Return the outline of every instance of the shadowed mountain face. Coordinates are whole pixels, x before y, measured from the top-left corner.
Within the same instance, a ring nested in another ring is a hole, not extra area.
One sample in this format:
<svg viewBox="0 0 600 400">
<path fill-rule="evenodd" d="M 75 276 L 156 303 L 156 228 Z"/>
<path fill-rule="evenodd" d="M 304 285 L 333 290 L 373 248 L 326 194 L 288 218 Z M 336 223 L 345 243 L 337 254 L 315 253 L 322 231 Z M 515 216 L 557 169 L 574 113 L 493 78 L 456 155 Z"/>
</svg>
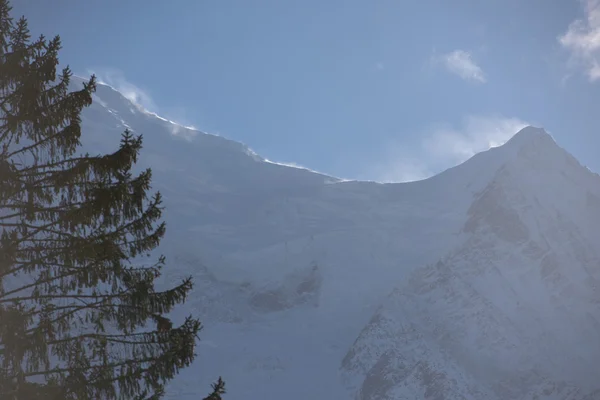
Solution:
<svg viewBox="0 0 600 400">
<path fill-rule="evenodd" d="M 269 163 L 241 143 L 187 129 L 142 111 L 109 86 L 99 85 L 95 103 L 84 112 L 84 149 L 92 153 L 114 149 L 125 126 L 145 137 L 140 167 L 152 166 L 155 188 L 164 193 L 168 231 L 161 249 L 170 261 L 165 281 L 192 274 L 197 286 L 181 315 L 193 313 L 202 317 L 205 325 L 196 363 L 178 377 L 168 390 L 170 398 L 199 398 L 219 374 L 227 379 L 229 400 L 254 398 L 275 399 L 546 399 L 591 400 L 600 388 L 597 362 L 600 358 L 600 245 L 600 178 L 583 167 L 540 128 L 526 127 L 502 147 L 494 148 L 432 178 L 420 182 L 386 185 L 369 182 L 348 182 L 313 172 Z"/>
</svg>

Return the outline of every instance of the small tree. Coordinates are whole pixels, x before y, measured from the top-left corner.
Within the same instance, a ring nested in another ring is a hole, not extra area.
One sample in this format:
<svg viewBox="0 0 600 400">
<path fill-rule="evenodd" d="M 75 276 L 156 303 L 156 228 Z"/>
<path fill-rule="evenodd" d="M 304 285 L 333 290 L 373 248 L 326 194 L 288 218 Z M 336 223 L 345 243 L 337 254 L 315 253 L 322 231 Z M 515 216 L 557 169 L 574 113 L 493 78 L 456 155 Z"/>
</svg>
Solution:
<svg viewBox="0 0 600 400">
<path fill-rule="evenodd" d="M 209 394 L 209 396 L 204 398 L 203 400 L 221 400 L 222 396 L 221 395 L 226 393 L 225 388 L 225 383 L 220 376 L 218 380 L 216 383 L 212 384 L 212 388 L 213 390 L 211 394 Z"/>
<path fill-rule="evenodd" d="M 25 17 L 15 22 L 11 17 L 8 0 L 0 0 L 0 384 L 0 399 L 134 399 L 157 398 L 162 394 L 164 385 L 193 360 L 195 341 L 201 326 L 199 320 L 189 317 L 176 327 L 164 315 L 183 302 L 192 287 L 191 278 L 185 279 L 180 285 L 165 291 L 157 291 L 153 285 L 164 264 L 164 257 L 149 266 L 137 262 L 156 248 L 165 232 L 165 225 L 161 221 L 161 198 L 159 193 L 149 197 L 151 174 L 149 169 L 134 176 L 132 170 L 142 146 L 142 137 L 125 130 L 118 149 L 110 155 L 76 155 L 81 136 L 80 115 L 83 108 L 90 105 L 96 85 L 94 76 L 79 91 L 68 92 L 71 71 L 67 67 L 57 76 L 59 38 L 31 40 Z"/>
</svg>

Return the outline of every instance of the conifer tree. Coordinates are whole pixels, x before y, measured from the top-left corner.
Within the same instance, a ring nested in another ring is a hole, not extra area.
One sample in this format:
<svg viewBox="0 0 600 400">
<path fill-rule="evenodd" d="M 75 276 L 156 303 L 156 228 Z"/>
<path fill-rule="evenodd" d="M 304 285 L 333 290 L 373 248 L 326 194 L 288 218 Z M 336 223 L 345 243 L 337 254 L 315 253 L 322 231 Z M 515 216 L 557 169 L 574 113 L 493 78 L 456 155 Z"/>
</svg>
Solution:
<svg viewBox="0 0 600 400">
<path fill-rule="evenodd" d="M 222 396 L 221 395 L 226 393 L 225 388 L 225 383 L 220 376 L 218 380 L 216 383 L 212 384 L 212 388 L 213 390 L 210 395 L 206 397 L 202 400 L 222 400 Z"/>
<path fill-rule="evenodd" d="M 82 110 L 91 104 L 96 82 L 93 76 L 79 91 L 69 92 L 71 73 L 68 67 L 57 73 L 60 38 L 31 40 L 26 19 L 12 20 L 8 0 L 0 1 L 0 399 L 147 399 L 160 397 L 165 384 L 194 359 L 195 340 L 201 327 L 199 320 L 189 317 L 176 326 L 165 315 L 184 301 L 192 286 L 190 277 L 169 290 L 159 291 L 153 286 L 165 262 L 164 258 L 144 264 L 165 233 L 165 224 L 161 222 L 161 198 L 159 192 L 150 197 L 151 170 L 135 174 L 132 170 L 142 146 L 142 137 L 125 131 L 115 152 L 104 155 L 79 154 Z"/>
</svg>

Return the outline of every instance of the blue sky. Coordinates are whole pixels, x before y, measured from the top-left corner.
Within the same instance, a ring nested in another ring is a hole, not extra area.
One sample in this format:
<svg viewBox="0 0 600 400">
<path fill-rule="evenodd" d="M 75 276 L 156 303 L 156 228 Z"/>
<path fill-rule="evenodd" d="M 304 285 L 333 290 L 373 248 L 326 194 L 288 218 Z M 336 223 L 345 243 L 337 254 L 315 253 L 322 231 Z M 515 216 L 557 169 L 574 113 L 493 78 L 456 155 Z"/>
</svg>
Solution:
<svg viewBox="0 0 600 400">
<path fill-rule="evenodd" d="M 78 75 L 93 72 L 152 111 L 178 122 L 244 142 L 269 160 L 294 163 L 344 178 L 402 181 L 425 177 L 462 161 L 473 153 L 501 143 L 526 123 L 545 127 L 561 145 L 597 173 L 600 166 L 600 0 L 418 0 L 325 0 L 179 0 L 171 2 L 154 0 L 52 0 L 13 0 L 14 15 L 26 14 L 33 33 L 60 34 L 64 44 L 60 62 L 68 63 Z"/>
</svg>

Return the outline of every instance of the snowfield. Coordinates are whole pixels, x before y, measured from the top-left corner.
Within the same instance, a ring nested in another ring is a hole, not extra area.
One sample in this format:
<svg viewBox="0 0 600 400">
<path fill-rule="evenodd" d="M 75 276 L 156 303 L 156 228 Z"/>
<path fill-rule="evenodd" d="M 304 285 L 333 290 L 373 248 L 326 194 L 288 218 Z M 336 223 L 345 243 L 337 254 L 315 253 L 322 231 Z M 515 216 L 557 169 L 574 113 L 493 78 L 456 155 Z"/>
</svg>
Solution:
<svg viewBox="0 0 600 400">
<path fill-rule="evenodd" d="M 507 399 L 592 400 L 600 397 L 600 177 L 579 164 L 542 129 L 527 126 L 504 145 L 478 154 L 464 163 L 427 180 L 402 184 L 346 181 L 307 170 L 269 162 L 238 142 L 186 128 L 139 109 L 112 88 L 99 84 L 94 104 L 84 112 L 84 149 L 90 153 L 112 151 L 125 127 L 145 136 L 140 167 L 153 167 L 155 188 L 165 196 L 167 235 L 160 249 L 170 262 L 162 283 L 174 282 L 187 274 L 195 276 L 195 292 L 179 313 L 200 315 L 204 323 L 197 361 L 169 386 L 167 399 L 197 399 L 209 392 L 210 384 L 221 374 L 227 383 L 227 400 L 266 399 L 360 399 L 364 400 L 403 399 Z"/>
</svg>

